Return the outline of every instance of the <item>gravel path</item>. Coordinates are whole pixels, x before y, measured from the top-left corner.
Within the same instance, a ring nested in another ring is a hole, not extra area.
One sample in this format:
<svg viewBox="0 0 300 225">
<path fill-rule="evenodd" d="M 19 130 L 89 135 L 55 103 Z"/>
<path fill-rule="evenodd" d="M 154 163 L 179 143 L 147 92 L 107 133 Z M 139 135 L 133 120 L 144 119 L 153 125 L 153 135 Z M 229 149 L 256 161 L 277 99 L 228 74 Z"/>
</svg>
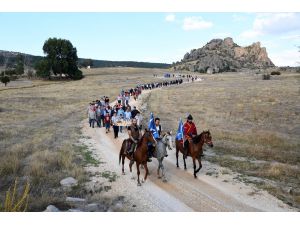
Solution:
<svg viewBox="0 0 300 225">
<path fill-rule="evenodd" d="M 115 198 L 119 196 L 124 196 L 125 201 L 123 206 L 125 211 L 294 211 L 296 210 L 264 191 L 258 190 L 254 186 L 232 179 L 237 175 L 226 169 L 203 160 L 203 167 L 196 180 L 193 175 L 191 158 L 187 160 L 188 171 L 184 171 L 182 158 L 180 161 L 181 168 L 176 168 L 175 150 L 169 152 L 169 156 L 164 161 L 164 165 L 166 169 L 166 174 L 168 182 L 165 183 L 156 177 L 157 163 L 156 158 L 148 164 L 150 175 L 145 183 L 140 187 L 137 186 L 137 181 L 131 179 L 128 166 L 129 161 L 126 158 L 125 167 L 126 175 L 121 175 L 121 166 L 118 162 L 118 155 L 122 141 L 128 136 L 126 130 L 119 134 L 119 139 L 113 139 L 113 132 L 106 134 L 104 128 L 90 128 L 86 119 L 82 123 L 82 131 L 85 137 L 89 137 L 82 140 L 99 160 L 106 162 L 98 167 L 91 167 L 87 168 L 90 172 L 108 171 L 115 172 L 118 176 L 115 182 L 110 183 L 112 189 L 105 193 L 105 196 Z M 93 176 L 91 181 L 95 184 L 103 182 L 103 178 L 97 176 Z M 134 106 L 141 107 L 141 100 L 137 101 L 130 100 L 130 105 Z M 144 91 L 140 98 L 142 99 L 151 91 Z M 136 173 L 135 166 L 133 166 L 133 174 L 136 178 Z M 144 170 L 141 170 L 141 176 L 144 176 Z M 206 175 L 210 173 L 216 174 L 214 176 Z M 221 172 L 227 170 L 226 174 Z M 159 91 L 158 88 L 153 91 Z"/>
</svg>

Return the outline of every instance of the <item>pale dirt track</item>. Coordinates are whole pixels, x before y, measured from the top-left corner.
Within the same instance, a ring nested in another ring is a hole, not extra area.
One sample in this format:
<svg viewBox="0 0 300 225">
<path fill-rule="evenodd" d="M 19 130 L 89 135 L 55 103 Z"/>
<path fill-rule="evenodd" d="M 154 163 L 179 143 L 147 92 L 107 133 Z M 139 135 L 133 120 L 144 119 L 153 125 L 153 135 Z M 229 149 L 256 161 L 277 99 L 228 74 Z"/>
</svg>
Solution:
<svg viewBox="0 0 300 225">
<path fill-rule="evenodd" d="M 164 161 L 164 165 L 166 169 L 167 182 L 165 183 L 158 179 L 156 173 L 158 163 L 156 159 L 148 164 L 150 175 L 145 183 L 138 187 L 136 180 L 132 180 L 129 171 L 127 159 L 125 163 L 125 169 L 126 175 L 121 175 L 121 165 L 119 165 L 119 152 L 122 141 L 128 136 L 126 130 L 119 134 L 119 139 L 113 139 L 113 132 L 106 134 L 104 128 L 90 128 L 86 119 L 82 123 L 84 135 L 90 138 L 82 140 L 99 159 L 107 163 L 102 164 L 102 169 L 116 172 L 118 176 L 117 181 L 111 184 L 113 189 L 107 193 L 107 196 L 113 197 L 123 195 L 127 201 L 126 210 L 133 211 L 293 211 L 293 209 L 267 193 L 256 189 L 252 186 L 233 180 L 233 175 L 229 174 L 213 177 L 206 175 L 206 171 L 220 171 L 222 168 L 204 161 L 202 170 L 198 174 L 198 178 L 194 179 L 192 172 L 192 164 L 191 159 L 187 160 L 188 171 L 183 170 L 183 163 L 181 154 L 179 163 L 181 167 L 177 168 L 175 164 L 176 160 L 175 154 L 175 150 L 169 151 L 169 155 Z M 131 100 L 130 105 L 140 107 L 140 101 L 135 102 Z M 94 167 L 90 167 L 89 170 L 95 172 L 101 168 Z M 135 164 L 133 167 L 133 173 L 136 178 Z M 98 178 L 94 176 L 93 180 L 96 184 Z M 142 95 L 147 95 L 148 91 L 144 91 Z M 141 170 L 142 178 L 145 170 Z M 128 208 L 134 204 L 135 208 Z M 226 178 L 227 182 L 223 182 Z M 159 92 L 159 89 L 154 90 Z"/>
</svg>

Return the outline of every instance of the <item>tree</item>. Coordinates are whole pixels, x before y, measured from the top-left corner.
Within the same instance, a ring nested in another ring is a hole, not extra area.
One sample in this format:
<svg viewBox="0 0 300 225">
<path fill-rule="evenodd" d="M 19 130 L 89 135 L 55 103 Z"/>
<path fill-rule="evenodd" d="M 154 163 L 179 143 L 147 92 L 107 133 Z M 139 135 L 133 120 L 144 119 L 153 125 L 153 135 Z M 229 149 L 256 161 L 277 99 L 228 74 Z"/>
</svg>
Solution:
<svg viewBox="0 0 300 225">
<path fill-rule="evenodd" d="M 47 59 L 45 59 L 47 58 L 43 59 L 37 62 L 35 66 L 36 71 L 36 75 L 39 77 L 51 79 L 50 78 L 51 72 L 50 74 L 51 67 Z"/>
<path fill-rule="evenodd" d="M 1 78 L 1 82 L 5 84 L 5 86 L 8 85 L 6 84 L 10 82 L 10 78 L 7 76 L 2 76 Z"/>
<path fill-rule="evenodd" d="M 20 54 L 17 56 L 17 62 L 15 70 L 17 75 L 21 75 L 24 74 L 24 56 Z"/>
<path fill-rule="evenodd" d="M 80 79 L 84 76 L 82 76 L 82 72 L 78 69 L 77 64 L 78 60 L 77 51 L 76 49 L 69 40 L 53 38 L 50 38 L 44 43 L 43 50 L 46 55 L 46 59 L 48 64 L 49 64 L 50 68 L 49 72 L 51 71 L 56 75 L 58 75 L 62 77 L 63 74 L 68 77 L 72 79 Z M 42 62 L 44 69 L 48 69 L 46 62 Z M 42 71 L 45 72 L 47 71 Z"/>
</svg>

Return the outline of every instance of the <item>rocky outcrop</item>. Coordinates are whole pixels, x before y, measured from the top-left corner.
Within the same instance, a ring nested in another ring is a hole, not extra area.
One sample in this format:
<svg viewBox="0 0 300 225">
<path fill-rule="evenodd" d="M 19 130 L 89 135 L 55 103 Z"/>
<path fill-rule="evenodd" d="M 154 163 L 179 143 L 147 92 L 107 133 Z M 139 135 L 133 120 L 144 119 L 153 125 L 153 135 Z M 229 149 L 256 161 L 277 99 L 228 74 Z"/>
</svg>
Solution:
<svg viewBox="0 0 300 225">
<path fill-rule="evenodd" d="M 181 61 L 173 65 L 174 70 L 186 70 L 194 72 L 209 73 L 215 73 L 229 71 L 237 71 L 241 69 L 264 69 L 274 67 L 274 65 L 268 57 L 266 49 L 267 48 L 261 47 L 260 42 L 253 43 L 252 45 L 246 47 L 242 47 L 233 42 L 232 38 L 228 37 L 223 40 L 221 39 L 214 39 L 209 42 L 201 48 L 192 50 L 188 53 L 186 53 Z"/>
</svg>

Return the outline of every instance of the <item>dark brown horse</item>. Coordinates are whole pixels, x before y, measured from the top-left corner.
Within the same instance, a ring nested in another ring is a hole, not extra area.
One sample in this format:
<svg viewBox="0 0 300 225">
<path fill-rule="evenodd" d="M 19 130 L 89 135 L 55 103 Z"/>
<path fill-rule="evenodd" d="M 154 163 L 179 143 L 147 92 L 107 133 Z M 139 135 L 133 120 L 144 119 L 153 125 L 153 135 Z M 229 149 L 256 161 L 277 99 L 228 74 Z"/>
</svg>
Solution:
<svg viewBox="0 0 300 225">
<path fill-rule="evenodd" d="M 213 147 L 212 138 L 212 137 L 209 130 L 208 131 L 204 131 L 200 134 L 192 138 L 192 139 L 189 143 L 187 156 L 191 156 L 193 161 L 194 172 L 194 176 L 196 179 L 197 175 L 195 175 L 199 172 L 202 167 L 201 160 L 201 156 L 203 153 L 203 146 L 205 142 L 208 146 Z M 183 155 L 184 151 L 184 150 L 182 141 L 178 140 L 177 139 L 175 143 L 176 145 L 176 149 L 177 167 L 179 167 L 178 160 L 179 150 Z M 186 171 L 186 162 L 184 157 L 183 156 L 184 164 L 184 168 Z M 197 170 L 196 167 L 196 159 L 199 163 L 199 167 Z"/>
<path fill-rule="evenodd" d="M 153 136 L 151 132 L 146 129 L 145 130 L 145 131 L 140 141 L 139 141 L 135 151 L 132 156 L 127 153 L 128 144 L 129 140 L 127 139 L 123 141 L 122 146 L 120 150 L 119 157 L 119 164 L 121 160 L 122 157 L 122 173 L 125 174 L 124 171 L 124 164 L 126 156 L 130 161 L 129 168 L 130 168 L 130 172 L 132 172 L 132 166 L 135 161 L 136 163 L 138 179 L 138 186 L 140 186 L 141 185 L 139 177 L 140 173 L 140 165 L 143 165 L 145 169 L 145 174 L 144 181 L 146 180 L 149 173 L 147 165 L 148 151 L 148 143 L 152 143 L 153 147 L 154 146 L 156 145 L 156 141 Z"/>
</svg>

